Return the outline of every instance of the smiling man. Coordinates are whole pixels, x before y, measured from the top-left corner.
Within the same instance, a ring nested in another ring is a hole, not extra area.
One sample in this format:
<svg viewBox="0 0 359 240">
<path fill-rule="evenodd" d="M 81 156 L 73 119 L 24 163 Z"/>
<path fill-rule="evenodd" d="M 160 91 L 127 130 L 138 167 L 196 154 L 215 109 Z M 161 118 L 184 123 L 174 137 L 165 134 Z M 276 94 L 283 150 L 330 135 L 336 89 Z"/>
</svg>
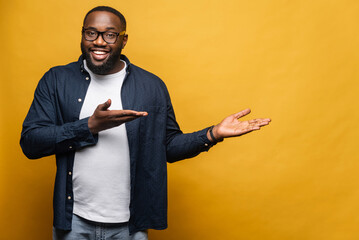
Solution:
<svg viewBox="0 0 359 240">
<path fill-rule="evenodd" d="M 88 13 L 84 20 L 82 32 L 83 34 L 83 38 L 81 42 L 81 49 L 89 67 L 94 73 L 102 75 L 115 73 L 120 71 L 124 67 L 124 63 L 120 58 L 121 52 L 127 43 L 126 26 L 126 21 L 122 14 L 114 12 L 106 12 L 100 15 L 98 11 L 94 11 L 93 14 Z M 104 29 L 100 33 L 98 29 Z M 116 40 L 120 37 L 119 41 Z M 115 14 L 108 14 L 113 13 Z"/>
<path fill-rule="evenodd" d="M 147 229 L 167 229 L 167 172 L 166 163 L 193 157 L 210 148 L 225 138 L 243 135 L 268 124 L 270 119 L 256 119 L 240 122 L 239 118 L 251 112 L 247 109 L 227 117 L 220 123 L 193 133 L 183 134 L 176 121 L 170 98 L 165 85 L 158 77 L 132 64 L 121 52 L 127 42 L 126 21 L 122 14 L 110 7 L 100 6 L 88 12 L 83 22 L 81 46 L 82 54 L 77 62 L 52 68 L 41 79 L 36 89 L 34 99 L 23 125 L 20 143 L 26 157 L 33 159 L 55 154 L 57 167 L 54 195 L 54 218 L 53 239 L 147 239 Z"/>
</svg>

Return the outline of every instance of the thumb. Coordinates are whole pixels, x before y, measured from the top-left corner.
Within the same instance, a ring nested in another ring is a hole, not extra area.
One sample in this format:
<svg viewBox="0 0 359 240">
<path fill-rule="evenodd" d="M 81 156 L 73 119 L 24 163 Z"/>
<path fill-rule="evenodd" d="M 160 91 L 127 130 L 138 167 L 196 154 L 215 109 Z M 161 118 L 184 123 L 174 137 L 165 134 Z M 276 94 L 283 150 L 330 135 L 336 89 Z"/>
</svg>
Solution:
<svg viewBox="0 0 359 240">
<path fill-rule="evenodd" d="M 244 116 L 249 114 L 251 111 L 248 107 L 247 109 L 241 111 L 235 114 L 234 113 L 234 117 L 238 119 Z"/>
<path fill-rule="evenodd" d="M 100 110 L 104 111 L 108 109 L 111 105 L 111 99 L 108 99 L 105 103 L 101 104 L 99 104 L 97 108 Z"/>
</svg>

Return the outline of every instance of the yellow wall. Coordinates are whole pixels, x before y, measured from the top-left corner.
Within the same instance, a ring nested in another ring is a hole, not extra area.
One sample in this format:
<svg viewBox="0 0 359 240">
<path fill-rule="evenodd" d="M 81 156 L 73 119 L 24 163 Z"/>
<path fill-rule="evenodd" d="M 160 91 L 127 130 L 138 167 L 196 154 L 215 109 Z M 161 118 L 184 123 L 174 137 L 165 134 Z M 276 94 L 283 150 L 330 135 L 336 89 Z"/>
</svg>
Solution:
<svg viewBox="0 0 359 240">
<path fill-rule="evenodd" d="M 122 11 L 128 20 L 129 42 L 124 52 L 132 62 L 160 76 L 168 86 L 180 125 L 185 132 L 194 131 L 218 122 L 225 116 L 248 107 L 252 108 L 251 117 L 272 117 L 273 123 L 260 131 L 239 138 L 227 140 L 197 158 L 169 165 L 169 228 L 164 231 L 150 231 L 150 240 L 179 239 L 308 240 L 342 240 L 359 239 L 359 165 L 357 148 L 359 110 L 357 96 L 359 88 L 358 78 L 359 48 L 359 2 L 355 0 L 286 1 L 282 0 L 225 0 L 167 1 L 163 0 L 111 1 L 65 0 L 59 1 L 13 0 L 0 2 L 1 38 L 1 101 L 0 222 L 0 239 L 50 239 L 52 220 L 52 196 L 55 166 L 53 157 L 32 161 L 26 159 L 18 145 L 22 122 L 30 105 L 37 82 L 50 67 L 75 61 L 80 53 L 80 33 L 83 16 L 91 8 L 105 3 Z"/>
</svg>

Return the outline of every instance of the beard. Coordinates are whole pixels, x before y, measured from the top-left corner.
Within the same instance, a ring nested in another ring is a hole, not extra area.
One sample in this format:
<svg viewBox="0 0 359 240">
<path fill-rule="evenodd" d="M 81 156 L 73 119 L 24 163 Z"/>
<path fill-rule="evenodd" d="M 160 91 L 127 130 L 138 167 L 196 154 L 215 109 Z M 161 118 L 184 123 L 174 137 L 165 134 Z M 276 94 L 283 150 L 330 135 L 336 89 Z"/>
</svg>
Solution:
<svg viewBox="0 0 359 240">
<path fill-rule="evenodd" d="M 113 69 L 116 63 L 120 57 L 122 48 L 120 47 L 113 52 L 111 52 L 107 60 L 100 65 L 96 65 L 92 62 L 89 50 L 87 50 L 82 42 L 81 43 L 81 50 L 85 60 L 86 60 L 87 67 L 94 73 L 100 75 L 105 75 Z"/>
</svg>

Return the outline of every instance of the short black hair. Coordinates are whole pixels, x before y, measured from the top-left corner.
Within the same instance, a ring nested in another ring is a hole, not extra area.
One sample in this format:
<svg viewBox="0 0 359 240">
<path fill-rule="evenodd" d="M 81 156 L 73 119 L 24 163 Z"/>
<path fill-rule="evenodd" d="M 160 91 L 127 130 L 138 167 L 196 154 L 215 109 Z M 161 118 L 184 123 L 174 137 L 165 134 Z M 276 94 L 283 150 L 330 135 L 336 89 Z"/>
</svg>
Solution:
<svg viewBox="0 0 359 240">
<path fill-rule="evenodd" d="M 111 7 L 107 6 L 97 6 L 89 11 L 86 15 L 84 19 L 83 24 L 84 25 L 87 18 L 90 13 L 97 11 L 103 11 L 110 12 L 114 14 L 119 17 L 121 24 L 122 30 L 126 30 L 126 21 L 124 16 L 117 10 Z"/>
</svg>

